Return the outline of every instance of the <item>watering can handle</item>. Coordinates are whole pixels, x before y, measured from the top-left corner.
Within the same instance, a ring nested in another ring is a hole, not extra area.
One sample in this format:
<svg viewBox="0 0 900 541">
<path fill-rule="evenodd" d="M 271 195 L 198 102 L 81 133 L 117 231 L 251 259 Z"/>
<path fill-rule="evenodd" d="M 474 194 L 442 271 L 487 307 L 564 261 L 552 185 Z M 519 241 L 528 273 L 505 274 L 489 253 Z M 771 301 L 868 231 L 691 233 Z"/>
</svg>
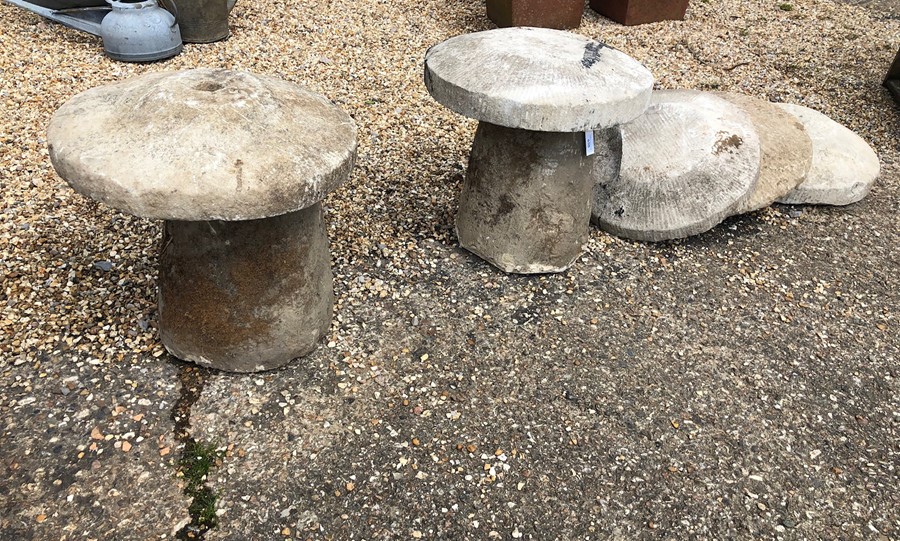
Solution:
<svg viewBox="0 0 900 541">
<path fill-rule="evenodd" d="M 171 11 L 175 13 L 173 13 L 174 19 L 172 25 L 170 25 L 170 27 L 174 27 L 177 23 L 178 16 L 178 12 L 177 7 L 174 0 L 165 0 L 164 4 L 165 3 L 171 5 Z M 163 4 L 162 0 L 159 1 Z"/>
</svg>

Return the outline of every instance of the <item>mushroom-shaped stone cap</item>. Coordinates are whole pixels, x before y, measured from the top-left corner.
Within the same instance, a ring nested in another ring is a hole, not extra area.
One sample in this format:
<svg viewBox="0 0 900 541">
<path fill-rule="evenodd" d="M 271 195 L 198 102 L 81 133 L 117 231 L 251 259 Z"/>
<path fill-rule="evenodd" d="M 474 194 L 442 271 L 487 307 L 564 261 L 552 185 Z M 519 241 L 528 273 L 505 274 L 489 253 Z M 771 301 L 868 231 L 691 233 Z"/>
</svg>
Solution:
<svg viewBox="0 0 900 541">
<path fill-rule="evenodd" d="M 76 191 L 118 209 L 142 217 L 171 220 L 242 220 L 266 218 L 305 208 L 319 201 L 348 177 L 356 155 L 356 128 L 349 116 L 325 98 L 296 85 L 270 77 L 221 69 L 198 69 L 174 72 L 154 73 L 86 91 L 70 99 L 53 115 L 48 130 L 49 153 L 54 168 Z"/>
<path fill-rule="evenodd" d="M 608 127 L 630 121 L 641 114 L 648 106 L 654 78 L 643 65 L 625 54 L 602 43 L 572 33 L 542 28 L 515 27 L 492 30 L 457 36 L 432 47 L 425 55 L 425 84 L 434 99 L 458 113 L 478 120 L 511 128 L 551 132 L 575 132 Z"/>
</svg>

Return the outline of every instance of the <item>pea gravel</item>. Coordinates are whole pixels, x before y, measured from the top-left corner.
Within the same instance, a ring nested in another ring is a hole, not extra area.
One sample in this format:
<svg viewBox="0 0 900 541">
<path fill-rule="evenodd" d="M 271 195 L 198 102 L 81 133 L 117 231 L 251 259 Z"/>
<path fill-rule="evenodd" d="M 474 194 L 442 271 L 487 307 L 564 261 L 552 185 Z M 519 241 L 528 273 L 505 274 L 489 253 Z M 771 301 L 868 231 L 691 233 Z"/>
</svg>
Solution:
<svg viewBox="0 0 900 541">
<path fill-rule="evenodd" d="M 457 0 L 237 0 L 228 41 L 186 47 L 180 56 L 157 64 L 120 64 L 103 56 L 100 40 L 0 3 L 0 467 L 0 539 L 171 539 L 191 521 L 177 466 L 184 442 L 177 428 L 189 422 L 191 437 L 219 445 L 226 455 L 208 476 L 220 522 L 205 539 L 444 539 L 763 538 L 900 539 L 900 386 L 898 380 L 900 112 L 880 83 L 900 44 L 897 13 L 823 0 L 693 0 L 685 21 L 622 28 L 588 10 L 578 33 L 606 42 L 644 63 L 662 88 L 720 90 L 813 107 L 860 134 L 880 156 L 882 174 L 866 200 L 846 208 L 777 206 L 729 220 L 699 237 L 653 245 L 620 240 L 593 229 L 583 257 L 564 275 L 505 276 L 457 247 L 452 224 L 475 124 L 435 103 L 424 89 L 422 64 L 426 48 L 454 35 L 491 28 L 481 1 Z M 312 355 L 278 371 L 242 377 L 195 370 L 165 354 L 156 334 L 156 257 L 161 223 L 122 215 L 77 195 L 54 174 L 47 155 L 45 129 L 52 112 L 77 92 L 146 72 L 195 67 L 245 69 L 295 82 L 330 98 L 354 118 L 359 128 L 359 159 L 350 181 L 325 200 L 335 275 L 336 315 L 329 337 Z"/>
</svg>

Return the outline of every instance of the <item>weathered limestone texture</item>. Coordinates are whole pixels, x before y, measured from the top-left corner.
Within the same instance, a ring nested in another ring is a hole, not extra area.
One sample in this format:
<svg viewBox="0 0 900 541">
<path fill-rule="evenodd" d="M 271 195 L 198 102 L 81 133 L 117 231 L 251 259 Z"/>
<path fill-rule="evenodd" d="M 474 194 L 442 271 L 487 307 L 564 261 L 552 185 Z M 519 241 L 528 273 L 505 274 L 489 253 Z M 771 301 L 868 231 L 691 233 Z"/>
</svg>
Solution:
<svg viewBox="0 0 900 541">
<path fill-rule="evenodd" d="M 158 307 L 162 342 L 178 358 L 228 371 L 245 372 L 264 370 L 309 353 L 329 328 L 333 307 L 332 278 L 329 252 L 320 203 L 304 209 L 267 219 L 240 221 L 166 221 L 160 262 Z"/>
<path fill-rule="evenodd" d="M 579 255 L 589 232 L 582 225 L 589 221 L 592 180 L 588 173 L 593 161 L 583 152 L 583 134 L 517 130 L 481 122 L 476 132 L 456 223 L 460 244 L 507 273 L 543 273 L 564 271 Z"/>
<path fill-rule="evenodd" d="M 279 79 L 228 70 L 201 69 L 149 74 L 112 85 L 94 88 L 71 99 L 54 115 L 48 129 L 49 153 L 55 169 L 75 190 L 125 212 L 166 221 L 159 276 L 160 336 L 165 347 L 176 357 L 222 370 L 242 372 L 273 369 L 311 351 L 330 325 L 333 301 L 329 251 L 319 200 L 347 179 L 356 157 L 356 129 L 350 117 L 325 98 Z"/>
<path fill-rule="evenodd" d="M 503 126 L 536 131 L 574 132 L 606 127 L 629 121 L 642 113 L 649 103 L 654 78 L 645 67 L 624 53 L 599 42 L 572 33 L 546 29 L 519 27 L 472 33 L 454 37 L 430 48 L 425 59 L 425 83 L 434 100 L 467 117 Z"/>
<path fill-rule="evenodd" d="M 794 189 L 805 179 L 812 162 L 812 143 L 802 123 L 776 105 L 767 101 L 736 93 L 716 92 L 715 95 L 732 103 L 748 115 L 760 140 L 761 156 L 760 174 L 756 187 L 749 197 L 733 209 L 732 214 L 741 214 L 754 211 L 768 206 Z"/>
<path fill-rule="evenodd" d="M 632 122 L 621 126 L 622 156 L 620 174 L 614 179 L 597 178 L 592 217 L 601 228 L 615 235 L 636 240 L 657 241 L 699 234 L 713 227 L 730 214 L 754 189 L 759 175 L 760 159 L 759 140 L 747 115 L 726 101 L 711 94 L 697 91 L 671 90 L 654 92 L 651 106 L 644 114 Z"/>
<path fill-rule="evenodd" d="M 852 131 L 819 112 L 803 106 L 791 104 L 778 104 L 781 108 L 795 116 L 805 127 L 812 142 L 812 161 L 810 169 L 803 183 L 778 201 L 785 204 L 817 204 L 843 206 L 858 202 L 866 196 L 880 173 L 880 164 L 877 154 L 862 138 Z"/>
</svg>

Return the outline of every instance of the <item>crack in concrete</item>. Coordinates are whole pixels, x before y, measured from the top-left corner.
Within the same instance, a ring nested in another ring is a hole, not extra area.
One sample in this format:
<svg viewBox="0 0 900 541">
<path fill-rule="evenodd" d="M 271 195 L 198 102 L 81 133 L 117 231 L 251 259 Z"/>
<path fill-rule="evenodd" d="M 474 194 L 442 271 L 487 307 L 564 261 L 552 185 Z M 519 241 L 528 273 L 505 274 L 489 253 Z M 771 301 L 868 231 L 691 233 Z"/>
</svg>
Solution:
<svg viewBox="0 0 900 541">
<path fill-rule="evenodd" d="M 185 473 L 185 462 L 191 459 L 192 450 L 202 445 L 190 434 L 191 407 L 199 400 L 210 373 L 209 370 L 187 364 L 182 362 L 178 377 L 181 385 L 180 394 L 171 411 L 171 418 L 174 423 L 174 437 L 182 446 L 181 456 L 178 462 L 180 472 Z M 199 483 L 186 480 L 184 493 L 193 499 L 189 511 L 192 521 L 180 529 L 175 537 L 180 540 L 202 540 L 209 529 L 215 526 L 214 514 L 211 518 L 202 514 L 200 502 L 207 505 L 214 505 L 216 494 L 200 480 Z"/>
</svg>

